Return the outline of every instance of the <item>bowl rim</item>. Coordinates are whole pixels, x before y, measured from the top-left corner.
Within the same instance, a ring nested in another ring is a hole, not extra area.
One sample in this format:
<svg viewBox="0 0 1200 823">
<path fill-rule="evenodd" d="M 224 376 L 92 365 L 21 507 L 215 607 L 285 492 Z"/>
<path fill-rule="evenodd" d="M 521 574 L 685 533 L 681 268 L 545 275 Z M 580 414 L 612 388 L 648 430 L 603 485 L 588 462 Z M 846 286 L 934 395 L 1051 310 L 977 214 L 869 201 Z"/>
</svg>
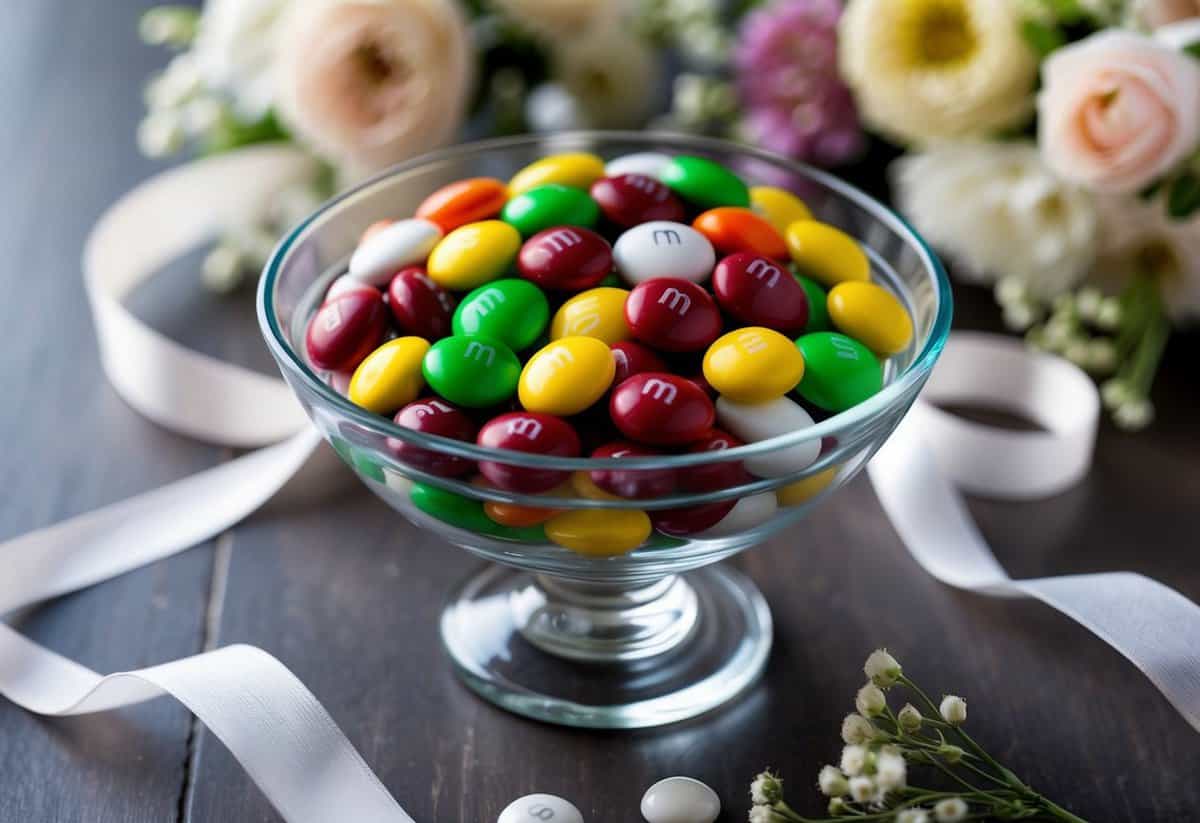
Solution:
<svg viewBox="0 0 1200 823">
<path fill-rule="evenodd" d="M 277 363 L 295 373 L 305 385 L 344 417 L 374 433 L 445 454 L 479 460 L 495 460 L 498 453 L 505 454 L 504 462 L 522 466 L 574 470 L 622 467 L 626 469 L 677 468 L 749 458 L 779 449 L 838 435 L 842 430 L 861 424 L 917 390 L 933 368 L 949 336 L 953 310 L 953 298 L 949 278 L 939 258 L 918 232 L 896 211 L 852 185 L 821 169 L 758 148 L 720 139 L 658 131 L 579 130 L 546 134 L 527 134 L 468 142 L 428 152 L 383 170 L 319 206 L 276 244 L 266 263 L 257 287 L 256 308 L 260 328 Z M 925 343 L 909 365 L 875 395 L 810 427 L 725 450 L 643 457 L 606 458 L 554 456 L 488 447 L 400 427 L 389 418 L 360 408 L 320 379 L 290 343 L 275 318 L 273 291 L 285 257 L 314 222 L 338 208 L 342 203 L 396 175 L 417 170 L 422 166 L 501 149 L 543 145 L 549 150 L 601 150 L 606 142 L 643 145 L 642 151 L 688 151 L 738 154 L 808 177 L 854 203 L 909 242 L 934 281 L 938 308 Z"/>
</svg>

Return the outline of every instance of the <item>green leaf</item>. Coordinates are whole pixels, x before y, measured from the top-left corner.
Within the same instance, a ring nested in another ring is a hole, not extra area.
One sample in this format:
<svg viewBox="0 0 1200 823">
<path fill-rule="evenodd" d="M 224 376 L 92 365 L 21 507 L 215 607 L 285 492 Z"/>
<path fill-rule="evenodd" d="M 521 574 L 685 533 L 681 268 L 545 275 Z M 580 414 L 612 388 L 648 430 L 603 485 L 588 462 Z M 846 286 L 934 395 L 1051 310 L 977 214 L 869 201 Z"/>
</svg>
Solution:
<svg viewBox="0 0 1200 823">
<path fill-rule="evenodd" d="M 1194 58 L 1200 59 L 1200 40 L 1198 40 L 1183 46 L 1182 51 L 1186 54 Z"/>
<path fill-rule="evenodd" d="M 1066 39 L 1062 32 L 1057 27 L 1037 20 L 1028 19 L 1021 22 L 1021 33 L 1026 42 L 1040 58 L 1044 58 L 1048 54 L 1065 44 Z"/>
<path fill-rule="evenodd" d="M 1076 0 L 1043 0 L 1044 5 L 1048 7 L 1056 20 L 1068 24 L 1080 22 L 1087 16 L 1083 6 Z"/>
<path fill-rule="evenodd" d="M 1172 219 L 1181 220 L 1191 217 L 1200 207 L 1200 176 L 1190 171 L 1185 171 L 1171 181 L 1167 194 L 1167 213 Z"/>
</svg>

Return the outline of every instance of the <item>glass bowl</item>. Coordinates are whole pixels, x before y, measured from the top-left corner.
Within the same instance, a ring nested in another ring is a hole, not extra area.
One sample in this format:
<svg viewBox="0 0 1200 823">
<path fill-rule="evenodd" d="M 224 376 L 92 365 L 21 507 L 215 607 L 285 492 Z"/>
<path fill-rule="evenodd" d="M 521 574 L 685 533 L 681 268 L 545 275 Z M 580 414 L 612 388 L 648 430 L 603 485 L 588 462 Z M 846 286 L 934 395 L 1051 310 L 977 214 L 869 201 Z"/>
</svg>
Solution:
<svg viewBox="0 0 1200 823">
<path fill-rule="evenodd" d="M 751 685 L 764 668 L 773 636 L 769 608 L 751 580 L 717 562 L 785 531 L 798 551 L 804 546 L 804 515 L 856 475 L 905 414 L 930 373 L 950 328 L 951 295 L 943 269 L 926 244 L 896 213 L 827 174 L 761 151 L 721 141 L 650 133 L 593 132 L 498 139 L 439 151 L 402 164 L 322 206 L 283 240 L 268 263 L 257 294 L 260 326 L 283 375 L 318 429 L 370 489 L 408 520 L 491 562 L 452 591 L 439 623 L 444 646 L 462 680 L 484 697 L 514 712 L 568 725 L 608 728 L 647 727 L 692 717 L 729 700 Z M 606 158 L 646 151 L 707 156 L 736 171 L 749 182 L 780 186 L 798 193 L 818 218 L 856 236 L 870 257 L 873 280 L 895 293 L 911 312 L 916 332 L 911 347 L 885 362 L 885 387 L 867 401 L 801 430 L 733 449 L 642 458 L 564 458 L 495 449 L 409 430 L 352 404 L 305 357 L 304 331 L 329 282 L 343 272 L 364 228 L 379 219 L 409 216 L 430 192 L 461 178 L 487 176 L 503 178 L 548 153 L 585 149 Z M 433 455 L 558 471 L 569 481 L 547 495 L 524 495 L 426 472 L 427 460 L 405 462 L 397 457 L 396 441 Z M 701 534 L 673 537 L 656 531 L 634 550 L 605 557 L 603 542 L 639 513 L 743 500 L 743 516 Z M 602 546 L 587 553 L 569 550 L 546 539 L 542 528 L 506 529 L 488 520 L 481 507 L 487 502 L 594 512 Z M 738 485 L 700 492 L 682 490 L 678 479 L 801 444 L 822 444 L 818 461 L 782 476 L 744 478 Z M 584 472 L 614 469 L 665 473 L 677 481 L 659 497 L 631 500 L 597 493 Z"/>
</svg>

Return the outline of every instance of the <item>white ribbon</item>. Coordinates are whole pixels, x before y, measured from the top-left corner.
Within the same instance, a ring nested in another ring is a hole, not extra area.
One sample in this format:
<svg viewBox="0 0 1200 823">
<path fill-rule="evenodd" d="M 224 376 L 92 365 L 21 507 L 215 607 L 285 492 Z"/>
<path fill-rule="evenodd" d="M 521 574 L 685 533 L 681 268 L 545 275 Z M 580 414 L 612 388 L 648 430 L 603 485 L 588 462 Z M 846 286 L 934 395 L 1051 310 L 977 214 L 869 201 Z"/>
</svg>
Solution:
<svg viewBox="0 0 1200 823">
<path fill-rule="evenodd" d="M 122 298 L 169 261 L 209 238 L 217 228 L 247 219 L 273 191 L 310 171 L 307 159 L 289 147 L 259 147 L 198 162 L 155 177 L 119 201 L 99 222 L 84 253 L 85 280 L 107 376 L 130 406 L 169 429 L 231 447 L 276 444 L 145 494 L 0 544 L 5 575 L 0 581 L 0 615 L 97 583 L 186 549 L 237 524 L 276 494 L 311 456 L 320 441 L 282 381 L 189 351 L 142 324 L 121 305 Z M 1146 673 L 1193 726 L 1200 728 L 1200 660 L 1186 640 L 1200 634 L 1200 607 L 1151 579 L 1124 573 L 1012 581 L 983 542 L 948 477 L 973 492 L 1023 499 L 1052 493 L 1074 483 L 1089 466 L 1099 404 L 1087 376 L 1060 360 L 1028 352 L 1009 339 L 960 333 L 953 336 L 925 393 L 938 401 L 998 405 L 1027 414 L 1048 432 L 996 431 L 960 420 L 920 400 L 868 468 L 879 497 L 912 554 L 927 571 L 950 585 L 994 595 L 1035 597 L 1069 615 L 1116 647 Z M 180 700 L 224 742 L 287 821 L 321 823 L 336 819 L 412 823 L 312 694 L 282 664 L 260 649 L 238 645 L 131 672 L 101 676 L 34 643 L 0 622 L 0 694 L 34 713 L 66 716 L 111 709 L 169 694 Z"/>
</svg>

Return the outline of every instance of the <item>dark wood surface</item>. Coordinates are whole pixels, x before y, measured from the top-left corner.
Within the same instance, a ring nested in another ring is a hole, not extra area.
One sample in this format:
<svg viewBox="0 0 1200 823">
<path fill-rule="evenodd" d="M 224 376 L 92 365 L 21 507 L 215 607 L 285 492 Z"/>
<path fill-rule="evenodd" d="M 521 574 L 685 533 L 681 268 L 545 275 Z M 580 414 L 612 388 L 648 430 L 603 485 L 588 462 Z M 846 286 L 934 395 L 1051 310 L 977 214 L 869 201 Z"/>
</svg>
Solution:
<svg viewBox="0 0 1200 823">
<path fill-rule="evenodd" d="M 579 732 L 521 720 L 484 704 L 453 679 L 436 641 L 435 621 L 444 591 L 473 565 L 468 556 L 413 528 L 330 466 L 338 493 L 285 499 L 208 545 L 16 617 L 16 624 L 38 641 L 103 672 L 152 664 L 231 642 L 253 642 L 278 656 L 315 692 L 396 797 L 420 821 L 491 821 L 510 799 L 536 789 L 572 797 L 592 823 L 632 822 L 642 790 L 660 776 L 695 775 L 719 790 L 729 821 L 745 819 L 750 778 L 766 764 L 783 772 L 798 806 L 816 813 L 815 770 L 838 755 L 838 725 L 862 679 L 861 659 L 884 643 L 932 690 L 962 692 L 971 702 L 971 725 L 981 739 L 1035 785 L 1094 821 L 1184 821 L 1200 817 L 1200 739 L 1129 663 L 1070 621 L 1032 602 L 997 601 L 958 593 L 931 580 L 909 559 L 862 477 L 806 520 L 799 534 L 751 551 L 732 561 L 759 582 L 775 613 L 777 641 L 765 679 L 742 700 L 708 716 L 664 729 L 627 733 Z M 0 246 L 4 251 L 0 380 L 9 388 L 0 415 L 0 538 L 15 536 L 229 458 L 229 454 L 166 433 L 126 409 L 101 376 L 77 265 L 83 236 L 106 204 L 157 168 L 134 150 L 141 82 L 164 58 L 137 43 L 133 26 L 147 0 L 9 0 L 0 29 Z M 1200 441 L 1197 437 L 1196 338 L 1173 340 L 1157 394 L 1159 422 L 1136 437 L 1104 427 L 1093 473 L 1075 489 L 1047 501 L 1018 505 L 973 501 L 971 507 L 1005 565 L 1017 576 L 1134 568 L 1200 600 Z M 132 710 L 60 721 L 39 719 L 0 702 L 0 821 L 274 821 L 278 818 L 225 749 L 176 704 L 164 699 Z M 203 294 L 187 262 L 133 301 L 142 316 L 180 340 L 209 352 L 268 369 L 246 295 L 222 301 Z M 995 326 L 986 294 L 962 292 L 959 326 Z"/>
</svg>

